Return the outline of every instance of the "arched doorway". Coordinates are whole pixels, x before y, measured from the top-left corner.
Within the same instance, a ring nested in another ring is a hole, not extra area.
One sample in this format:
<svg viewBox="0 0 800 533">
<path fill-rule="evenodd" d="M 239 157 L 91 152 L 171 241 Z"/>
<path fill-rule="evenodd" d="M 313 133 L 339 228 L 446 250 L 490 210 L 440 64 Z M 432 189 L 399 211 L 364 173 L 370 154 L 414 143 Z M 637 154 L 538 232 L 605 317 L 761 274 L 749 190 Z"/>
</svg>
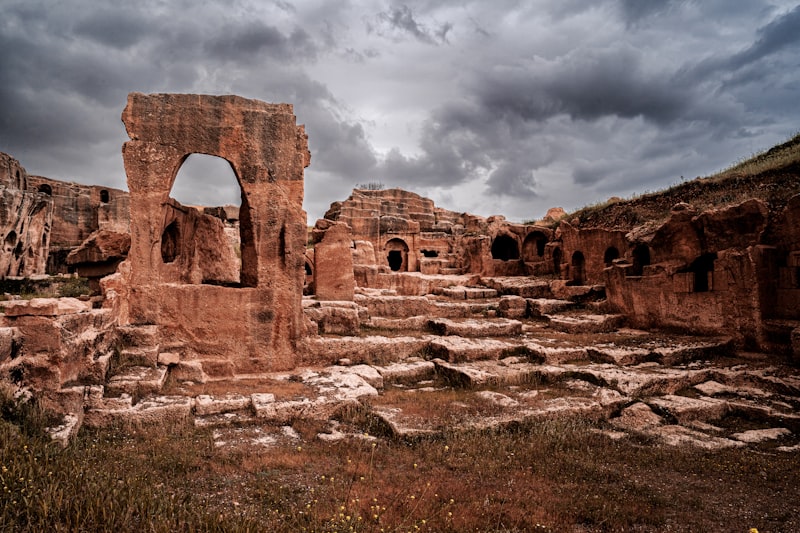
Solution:
<svg viewBox="0 0 800 533">
<path fill-rule="evenodd" d="M 252 268 L 250 262 L 255 256 L 251 225 L 248 217 L 242 217 L 238 228 L 221 215 L 225 210 L 206 209 L 226 205 L 239 206 L 242 202 L 242 194 L 238 179 L 230 162 L 221 157 L 197 153 L 193 153 L 184 158 L 172 183 L 170 197 L 179 203 L 166 203 L 165 222 L 166 226 L 162 235 L 162 260 L 166 263 L 179 262 L 182 273 L 188 270 L 201 273 L 201 279 L 194 279 L 193 283 L 240 286 L 255 286 L 255 277 L 245 273 Z M 182 249 L 193 251 L 180 259 Z"/>
<path fill-rule="evenodd" d="M 614 260 L 618 259 L 620 255 L 618 249 L 613 246 L 607 248 L 604 254 L 604 258 L 603 260 L 606 267 L 611 266 Z"/>
<path fill-rule="evenodd" d="M 542 231 L 533 231 L 526 236 L 523 242 L 522 249 L 522 256 L 524 261 L 529 262 L 541 261 L 544 256 L 545 247 L 547 243 L 547 237 Z"/>
<path fill-rule="evenodd" d="M 650 251 L 648 246 L 644 244 L 639 244 L 634 249 L 632 255 L 633 255 L 632 276 L 643 276 L 644 268 L 650 264 Z"/>
<path fill-rule="evenodd" d="M 387 263 L 392 271 L 408 271 L 408 245 L 402 239 L 394 238 L 387 242 L 384 248 L 386 255 Z"/>
<path fill-rule="evenodd" d="M 519 260 L 519 249 L 517 240 L 511 236 L 506 234 L 502 234 L 496 236 L 492 244 L 491 250 L 492 258 L 504 261 L 515 260 Z"/>
<path fill-rule="evenodd" d="M 584 285 L 585 281 L 585 259 L 584 254 L 580 251 L 575 251 L 572 256 L 570 269 L 571 277 L 571 285 Z"/>
<path fill-rule="evenodd" d="M 717 257 L 716 253 L 702 254 L 690 264 L 689 270 L 694 274 L 693 292 L 707 292 L 711 290 L 712 284 L 710 275 L 714 269 L 714 262 Z"/>
<path fill-rule="evenodd" d="M 562 252 L 560 247 L 554 248 L 552 253 L 553 267 L 553 272 L 556 277 L 560 277 L 561 275 Z"/>
</svg>

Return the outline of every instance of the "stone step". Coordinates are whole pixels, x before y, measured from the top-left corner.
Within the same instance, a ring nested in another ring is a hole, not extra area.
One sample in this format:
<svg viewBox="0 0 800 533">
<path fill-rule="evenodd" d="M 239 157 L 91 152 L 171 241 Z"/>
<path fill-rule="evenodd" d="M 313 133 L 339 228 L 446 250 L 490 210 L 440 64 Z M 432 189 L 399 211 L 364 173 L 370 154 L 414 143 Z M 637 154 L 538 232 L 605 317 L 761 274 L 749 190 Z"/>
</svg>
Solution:
<svg viewBox="0 0 800 533">
<path fill-rule="evenodd" d="M 332 364 L 342 359 L 348 359 L 353 363 L 373 363 L 382 364 L 399 361 L 421 353 L 430 345 L 431 335 L 416 337 L 408 336 L 396 337 L 374 336 L 356 337 L 352 336 L 344 337 L 312 337 L 305 340 L 305 347 L 311 361 L 317 362 L 321 361 Z"/>
<path fill-rule="evenodd" d="M 160 392 L 167 378 L 168 369 L 164 367 L 155 367 L 135 366 L 123 369 L 109 379 L 105 389 L 107 394 L 113 396 L 117 396 L 123 393 L 139 397 Z"/>
<path fill-rule="evenodd" d="M 511 356 L 523 356 L 532 355 L 522 342 L 514 342 L 491 339 L 477 339 L 454 336 L 445 337 L 434 337 L 430 342 L 428 350 L 431 357 L 442 359 L 449 362 L 460 362 L 482 360 L 496 360 Z"/>
<path fill-rule="evenodd" d="M 531 318 L 546 318 L 547 315 L 552 315 L 564 312 L 575 307 L 575 303 L 568 300 L 541 298 L 531 298 L 526 299 L 528 314 Z"/>
<path fill-rule="evenodd" d="M 160 340 L 159 330 L 159 326 L 155 325 L 137 325 L 132 326 L 119 326 L 117 329 L 120 335 L 120 339 L 124 346 L 132 347 L 135 346 L 153 346 L 158 344 Z"/>
<path fill-rule="evenodd" d="M 666 344 L 662 342 L 644 342 L 638 343 L 634 346 L 619 346 L 612 344 L 603 344 L 588 346 L 586 350 L 588 358 L 594 362 L 607 363 L 612 363 L 619 366 L 627 366 L 636 365 L 648 362 L 657 362 L 667 366 L 711 359 L 720 356 L 733 354 L 735 349 L 732 338 L 723 338 L 704 340 L 687 340 L 684 336 Z"/>
<path fill-rule="evenodd" d="M 438 335 L 448 336 L 477 337 L 519 336 L 522 332 L 522 322 L 515 320 L 505 318 L 483 319 L 467 318 L 469 319 L 457 319 L 437 318 L 428 321 L 427 326 L 429 330 Z"/>
<path fill-rule="evenodd" d="M 586 314 L 582 315 L 546 315 L 545 317 L 548 321 L 548 326 L 555 330 L 573 334 L 592 333 L 605 333 L 614 331 L 623 325 L 625 318 L 623 315 L 612 314 L 608 315 L 592 314 Z"/>
<path fill-rule="evenodd" d="M 550 287 L 550 282 L 528 277 L 487 277 L 479 279 L 481 284 L 494 289 L 501 295 L 512 295 L 527 298 L 552 298 L 553 296 Z"/>
<path fill-rule="evenodd" d="M 455 286 L 453 287 L 445 287 L 434 291 L 434 294 L 439 294 L 452 299 L 459 300 L 481 299 L 494 298 L 498 296 L 497 290 L 484 287 L 473 287 Z"/>
<path fill-rule="evenodd" d="M 159 345 L 153 346 L 134 346 L 121 349 L 119 356 L 119 364 L 126 366 L 150 366 L 155 367 L 158 363 Z"/>
</svg>

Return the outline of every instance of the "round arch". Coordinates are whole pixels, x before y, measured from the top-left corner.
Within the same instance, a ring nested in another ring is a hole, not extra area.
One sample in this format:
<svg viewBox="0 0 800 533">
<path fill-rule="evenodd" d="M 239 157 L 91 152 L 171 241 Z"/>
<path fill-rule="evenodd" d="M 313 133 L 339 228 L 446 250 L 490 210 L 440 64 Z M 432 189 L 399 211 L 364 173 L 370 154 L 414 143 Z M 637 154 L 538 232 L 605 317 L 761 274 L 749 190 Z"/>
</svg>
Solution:
<svg viewBox="0 0 800 533">
<path fill-rule="evenodd" d="M 571 276 L 571 283 L 574 285 L 585 285 L 585 255 L 580 251 L 575 251 L 572 256 L 571 261 L 571 266 L 570 270 Z"/>
<path fill-rule="evenodd" d="M 524 261 L 529 262 L 540 261 L 544 258 L 545 248 L 547 241 L 547 236 L 541 231 L 536 230 L 529 233 L 524 239 L 522 247 L 522 257 Z"/>
<path fill-rule="evenodd" d="M 384 250 L 387 263 L 391 270 L 396 272 L 401 271 L 408 271 L 408 254 L 409 248 L 407 244 L 403 239 L 397 238 L 392 238 L 384 245 Z"/>
<path fill-rule="evenodd" d="M 491 250 L 492 258 L 504 261 L 517 260 L 520 258 L 519 247 L 517 239 L 507 234 L 498 234 L 492 242 Z"/>
</svg>

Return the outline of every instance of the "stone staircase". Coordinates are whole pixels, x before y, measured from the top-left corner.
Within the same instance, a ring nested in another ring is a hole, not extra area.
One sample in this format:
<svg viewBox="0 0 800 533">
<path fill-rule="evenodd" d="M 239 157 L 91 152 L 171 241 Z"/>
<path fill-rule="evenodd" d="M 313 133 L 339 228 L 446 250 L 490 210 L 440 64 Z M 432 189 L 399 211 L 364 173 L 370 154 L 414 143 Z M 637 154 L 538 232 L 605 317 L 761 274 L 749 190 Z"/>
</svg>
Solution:
<svg viewBox="0 0 800 533">
<path fill-rule="evenodd" d="M 602 287 L 569 287 L 516 278 L 491 278 L 481 286 L 446 286 L 427 296 L 399 296 L 389 291 L 365 291 L 352 302 L 304 302 L 307 316 L 317 324 L 320 335 L 308 337 L 304 346 L 309 364 L 288 372 L 215 378 L 203 372 L 197 361 L 182 361 L 174 347 L 161 344 L 155 327 L 121 328 L 124 345 L 105 385 L 86 387 L 84 424 L 95 427 L 113 424 L 136 425 L 165 420 L 212 428 L 219 445 L 277 445 L 299 439 L 290 426 L 297 419 L 316 420 L 323 424 L 319 439 L 362 438 L 365 430 L 379 430 L 391 438 L 414 438 L 459 428 L 486 428 L 556 417 L 586 417 L 609 423 L 611 432 L 648 432 L 667 441 L 710 447 L 738 446 L 744 441 L 726 435 L 726 429 L 712 430 L 697 426 L 744 414 L 779 428 L 782 442 L 800 446 L 793 440 L 800 431 L 800 380 L 760 362 L 754 368 L 716 363 L 734 354 L 730 340 L 658 334 L 626 329 L 620 316 L 604 313 Z M 411 393 L 422 405 L 442 403 L 441 396 L 455 388 L 469 392 L 463 402 L 449 402 L 443 412 L 431 412 L 425 417 L 406 412 L 398 398 Z M 348 411 L 366 411 L 358 428 L 348 422 Z M 653 424 L 640 426 L 644 411 Z"/>
</svg>

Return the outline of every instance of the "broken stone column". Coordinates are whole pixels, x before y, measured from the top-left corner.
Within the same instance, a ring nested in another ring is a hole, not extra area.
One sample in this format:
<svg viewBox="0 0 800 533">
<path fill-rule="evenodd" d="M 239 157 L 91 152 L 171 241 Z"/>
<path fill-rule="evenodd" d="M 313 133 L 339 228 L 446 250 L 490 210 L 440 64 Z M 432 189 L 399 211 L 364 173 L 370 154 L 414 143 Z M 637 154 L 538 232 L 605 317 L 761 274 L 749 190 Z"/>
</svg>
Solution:
<svg viewBox="0 0 800 533">
<path fill-rule="evenodd" d="M 328 221 L 323 219 L 319 221 L 314 230 L 314 240 L 320 239 L 315 246 L 314 261 L 314 283 L 317 300 L 338 300 L 353 301 L 355 284 L 352 253 L 353 242 L 350 228 L 347 224 Z"/>
</svg>

